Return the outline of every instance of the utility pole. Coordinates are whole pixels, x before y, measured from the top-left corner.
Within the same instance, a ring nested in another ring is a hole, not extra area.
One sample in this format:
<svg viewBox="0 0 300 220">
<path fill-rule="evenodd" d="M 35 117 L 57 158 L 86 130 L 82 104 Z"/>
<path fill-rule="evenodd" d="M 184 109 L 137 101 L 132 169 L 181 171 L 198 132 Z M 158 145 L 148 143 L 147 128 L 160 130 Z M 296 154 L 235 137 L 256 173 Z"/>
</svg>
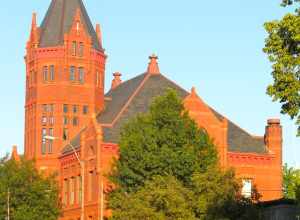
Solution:
<svg viewBox="0 0 300 220">
<path fill-rule="evenodd" d="M 10 191 L 8 188 L 7 195 L 7 220 L 10 220 Z"/>
</svg>

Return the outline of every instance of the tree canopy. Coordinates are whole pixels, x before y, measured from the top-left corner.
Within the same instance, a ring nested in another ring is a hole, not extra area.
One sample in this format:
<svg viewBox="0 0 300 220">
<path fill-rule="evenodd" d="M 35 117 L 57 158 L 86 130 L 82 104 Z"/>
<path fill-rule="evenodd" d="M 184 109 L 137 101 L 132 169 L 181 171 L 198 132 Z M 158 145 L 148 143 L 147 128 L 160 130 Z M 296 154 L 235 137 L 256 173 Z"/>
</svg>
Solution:
<svg viewBox="0 0 300 220">
<path fill-rule="evenodd" d="M 297 199 L 299 202 L 300 200 L 300 170 L 292 167 L 288 167 L 288 166 L 286 163 L 283 168 L 283 179 L 284 193 L 284 197 L 288 199 Z"/>
<path fill-rule="evenodd" d="M 288 6 L 295 3 L 296 9 L 295 13 L 288 13 L 281 19 L 268 22 L 264 25 L 268 35 L 265 41 L 265 46 L 263 50 L 268 56 L 269 59 L 272 64 L 272 75 L 274 80 L 272 84 L 267 87 L 267 94 L 273 97 L 273 101 L 277 101 L 281 103 L 281 113 L 289 115 L 292 119 L 296 119 L 296 123 L 298 126 L 298 135 L 300 135 L 300 115 L 299 111 L 300 103 L 300 12 L 297 6 L 300 1 L 298 0 L 282 0 L 282 6 Z"/>
<path fill-rule="evenodd" d="M 219 168 L 216 148 L 206 132 L 198 126 L 189 116 L 175 91 L 169 90 L 165 95 L 155 99 L 148 113 L 142 114 L 131 120 L 122 130 L 120 144 L 120 156 L 110 177 L 116 188 L 109 196 L 109 206 L 113 211 L 112 220 L 157 219 L 175 220 L 184 219 L 192 220 L 239 219 L 259 219 L 256 212 L 251 212 L 253 209 L 252 202 L 239 196 L 240 186 L 232 170 L 223 171 Z M 255 218 L 246 218 L 248 212 L 253 214 Z"/>
<path fill-rule="evenodd" d="M 15 220 L 22 220 L 26 219 L 35 220 L 57 220 L 60 213 L 60 210 L 57 185 L 53 176 L 46 177 L 37 171 L 32 161 L 27 161 L 21 158 L 21 161 L 9 160 L 5 157 L 0 162 L 0 219 L 6 219 L 7 215 L 8 201 L 9 197 L 10 219 Z"/>
</svg>

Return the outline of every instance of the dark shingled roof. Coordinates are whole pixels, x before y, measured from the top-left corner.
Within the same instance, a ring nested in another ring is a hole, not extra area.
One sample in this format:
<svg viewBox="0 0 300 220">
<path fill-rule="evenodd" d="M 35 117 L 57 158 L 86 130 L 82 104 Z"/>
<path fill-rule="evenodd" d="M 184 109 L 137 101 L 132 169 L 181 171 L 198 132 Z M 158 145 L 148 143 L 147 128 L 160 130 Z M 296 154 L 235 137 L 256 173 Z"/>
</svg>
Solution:
<svg viewBox="0 0 300 220">
<path fill-rule="evenodd" d="M 165 94 L 166 90 L 169 88 L 175 89 L 180 97 L 182 98 L 186 97 L 189 93 L 172 82 L 162 75 L 160 74 L 158 75 L 151 75 L 144 84 L 143 86 L 133 99 L 130 104 L 117 121 L 112 128 L 104 128 L 104 141 L 112 143 L 118 143 L 120 132 L 121 127 L 130 119 L 135 116 L 139 113 L 143 113 L 148 111 L 150 105 L 155 97 Z M 131 81 L 129 81 L 122 86 L 120 86 L 113 90 L 108 93 L 107 96 L 111 96 L 112 100 L 107 107 L 105 111 L 110 111 L 109 106 L 116 106 L 119 108 L 111 110 L 118 113 L 119 113 L 124 106 L 121 104 L 123 100 L 120 98 L 114 99 L 113 97 L 119 96 L 123 96 L 130 97 L 135 90 L 133 88 L 137 88 L 136 81 L 143 81 L 139 77 L 143 78 L 147 75 L 144 74 L 137 77 Z M 104 112 L 104 117 L 102 117 L 102 113 L 97 120 L 101 123 L 106 122 L 112 122 L 115 118 L 112 113 L 110 119 Z"/>
<path fill-rule="evenodd" d="M 103 126 L 104 142 L 111 143 L 118 143 L 120 136 L 120 130 L 125 123 L 130 119 L 140 113 L 144 113 L 148 111 L 150 105 L 155 97 L 159 96 L 164 94 L 168 88 L 174 89 L 183 100 L 189 93 L 161 74 L 147 76 L 147 72 L 123 83 L 115 89 L 109 91 L 105 96 L 107 100 L 105 110 L 98 115 L 97 120 L 99 124 L 111 124 L 116 118 L 122 110 L 124 110 L 118 119 L 117 119 L 112 127 Z M 267 153 L 263 137 L 260 138 L 254 137 L 236 125 L 232 122 L 228 120 L 228 152 L 260 153 Z M 80 135 L 73 140 L 74 147 L 80 145 Z M 220 121 L 225 118 L 213 109 L 211 108 L 212 111 Z M 133 97 L 128 106 L 124 109 L 128 101 L 132 97 Z M 144 84 L 140 89 L 139 87 L 144 80 Z M 137 89 L 140 90 L 133 96 Z M 64 150 L 63 152 L 68 152 Z"/>
<path fill-rule="evenodd" d="M 64 41 L 64 34 L 69 32 L 72 25 L 75 14 L 77 9 L 80 9 L 82 21 L 86 30 L 91 37 L 93 43 L 93 47 L 98 50 L 102 50 L 100 43 L 94 28 L 92 24 L 82 1 L 83 0 L 52 0 L 51 4 L 41 25 L 40 47 L 50 47 L 54 46 L 63 45 Z"/>
</svg>

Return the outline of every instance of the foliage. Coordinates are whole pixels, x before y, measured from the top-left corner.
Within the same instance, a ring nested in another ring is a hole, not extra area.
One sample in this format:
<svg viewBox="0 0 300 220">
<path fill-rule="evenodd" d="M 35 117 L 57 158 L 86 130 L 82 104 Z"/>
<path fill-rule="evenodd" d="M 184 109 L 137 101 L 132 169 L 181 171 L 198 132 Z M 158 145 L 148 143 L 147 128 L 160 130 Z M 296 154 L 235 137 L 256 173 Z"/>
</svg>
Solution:
<svg viewBox="0 0 300 220">
<path fill-rule="evenodd" d="M 10 200 L 9 204 L 10 208 L 10 218 L 14 220 L 22 220 L 26 219 L 35 220 L 56 220 L 59 215 L 59 206 L 58 189 L 54 177 L 51 176 L 45 177 L 37 171 L 32 161 L 27 161 L 23 159 L 21 161 L 9 160 L 5 157 L 0 162 L 0 219 L 6 219 L 7 213 L 7 200 L 9 194 Z"/>
<path fill-rule="evenodd" d="M 209 165 L 217 163 L 217 152 L 211 140 L 203 129 L 199 129 L 195 122 L 189 117 L 175 91 L 171 90 L 164 96 L 156 98 L 150 108 L 150 112 L 139 116 L 130 121 L 124 128 L 121 133 L 120 148 L 120 157 L 116 164 L 116 168 L 112 176 L 112 181 L 127 192 L 135 191 L 154 176 L 159 175 L 172 175 L 187 185 L 191 182 L 192 174 L 196 172 L 204 172 Z"/>
<path fill-rule="evenodd" d="M 127 220 L 138 219 L 161 220 L 167 220 L 188 219 L 192 220 L 196 219 L 192 209 L 193 194 L 178 181 L 172 176 L 156 176 L 150 181 L 146 181 L 145 186 L 141 188 L 135 193 L 117 192 L 112 196 L 111 205 L 113 208 L 113 220 Z"/>
<path fill-rule="evenodd" d="M 274 81 L 273 84 L 268 86 L 267 90 L 267 94 L 273 97 L 273 101 L 279 101 L 281 104 L 281 113 L 289 115 L 292 119 L 296 119 L 296 124 L 299 125 L 298 130 L 298 135 L 300 135 L 300 116 L 299 112 L 300 100 L 300 31 L 300 12 L 297 8 L 295 13 L 288 13 L 280 20 L 276 20 L 268 22 L 264 25 L 268 35 L 265 41 L 265 46 L 263 50 L 267 54 L 269 59 L 272 64 L 272 73 Z M 299 3 L 299 0 L 283 0 L 282 5 L 287 6 L 295 3 Z"/>
<path fill-rule="evenodd" d="M 244 219 L 259 219 L 258 212 L 254 207 L 252 201 L 240 198 L 239 193 L 240 187 L 232 170 L 222 171 L 218 166 L 216 149 L 206 132 L 198 127 L 185 111 L 181 101 L 173 90 L 169 90 L 164 96 L 156 98 L 151 106 L 149 113 L 143 114 L 132 120 L 123 128 L 120 144 L 120 158 L 115 163 L 115 168 L 112 174 L 112 180 L 117 187 L 109 196 L 109 205 L 113 212 L 112 220 L 156 219 L 176 220 L 183 219 L 191 220 Z"/>
<path fill-rule="evenodd" d="M 284 194 L 285 198 L 290 199 L 298 199 L 300 202 L 300 171 L 299 169 L 295 169 L 292 167 L 288 167 L 288 165 L 286 163 L 283 168 L 283 176 Z"/>
</svg>

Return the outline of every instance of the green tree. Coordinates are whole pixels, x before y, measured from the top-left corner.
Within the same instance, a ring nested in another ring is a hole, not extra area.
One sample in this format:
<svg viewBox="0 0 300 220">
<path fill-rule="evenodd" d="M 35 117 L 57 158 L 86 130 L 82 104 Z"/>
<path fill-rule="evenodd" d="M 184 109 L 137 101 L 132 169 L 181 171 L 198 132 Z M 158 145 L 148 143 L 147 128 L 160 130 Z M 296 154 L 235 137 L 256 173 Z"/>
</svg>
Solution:
<svg viewBox="0 0 300 220">
<path fill-rule="evenodd" d="M 196 172 L 204 172 L 208 166 L 217 163 L 217 153 L 215 147 L 205 131 L 203 129 L 199 129 L 195 122 L 189 117 L 175 91 L 171 90 L 164 96 L 156 98 L 150 108 L 150 112 L 145 114 L 140 115 L 130 121 L 122 130 L 120 144 L 120 157 L 116 164 L 112 177 L 112 181 L 127 192 L 135 191 L 154 176 L 159 175 L 173 175 L 187 186 L 191 181 L 192 174 Z"/>
<path fill-rule="evenodd" d="M 276 20 L 268 22 L 264 25 L 268 35 L 265 41 L 265 46 L 263 50 L 267 54 L 269 59 L 272 64 L 272 75 L 274 80 L 273 84 L 269 85 L 267 89 L 267 94 L 273 97 L 273 101 L 279 101 L 281 104 L 281 113 L 289 115 L 292 119 L 296 119 L 296 123 L 298 126 L 298 135 L 300 135 L 300 116 L 299 112 L 300 100 L 300 31 L 300 12 L 298 8 L 294 13 L 288 13 L 280 20 Z M 282 0 L 282 6 L 288 6 L 300 2 L 299 0 Z"/>
<path fill-rule="evenodd" d="M 26 219 L 35 220 L 57 220 L 60 212 L 58 193 L 58 189 L 54 177 L 50 176 L 46 177 L 38 172 L 35 167 L 33 162 L 22 159 L 20 161 L 10 160 L 3 158 L 0 162 L 0 219 L 6 219 L 7 215 L 7 206 L 8 196 L 9 194 L 10 219 L 15 220 L 22 220 Z"/>
<path fill-rule="evenodd" d="M 299 201 L 300 197 L 299 193 L 300 191 L 300 171 L 299 169 L 295 169 L 292 167 L 288 167 L 288 165 L 286 163 L 283 168 L 283 179 L 284 193 L 284 197 L 288 199 L 298 199 Z"/>
<path fill-rule="evenodd" d="M 234 176 L 234 171 L 223 171 L 218 167 L 217 154 L 215 147 L 205 131 L 199 128 L 184 110 L 182 102 L 174 91 L 170 90 L 163 96 L 156 98 L 150 108 L 149 113 L 143 114 L 130 121 L 122 130 L 120 145 L 120 158 L 115 163 L 115 168 L 110 177 L 117 188 L 110 194 L 109 205 L 113 212 L 112 220 L 157 219 L 183 220 L 238 219 L 252 219 L 240 217 L 247 212 L 242 207 L 253 207 L 252 200 L 247 200 L 247 206 L 245 200 L 239 199 L 239 185 Z"/>
</svg>

